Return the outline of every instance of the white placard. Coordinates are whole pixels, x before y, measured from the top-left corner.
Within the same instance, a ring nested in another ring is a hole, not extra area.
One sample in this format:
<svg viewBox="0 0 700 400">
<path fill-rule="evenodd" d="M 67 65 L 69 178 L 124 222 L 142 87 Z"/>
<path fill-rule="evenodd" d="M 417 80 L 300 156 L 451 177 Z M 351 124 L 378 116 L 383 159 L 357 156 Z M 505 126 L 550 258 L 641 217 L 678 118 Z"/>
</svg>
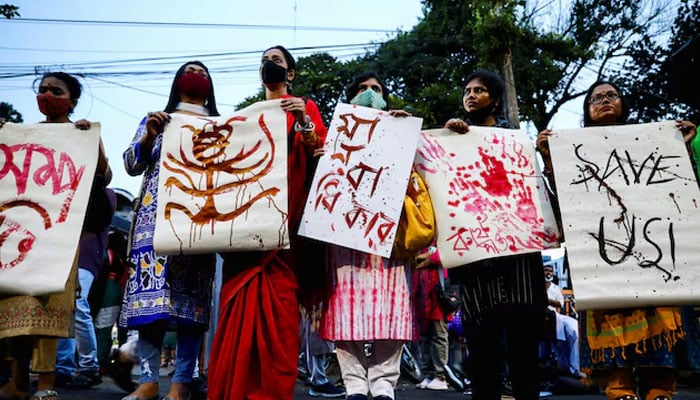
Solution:
<svg viewBox="0 0 700 400">
<path fill-rule="evenodd" d="M 325 153 L 319 162 L 305 207 L 299 232 L 300 235 L 386 257 L 390 257 L 421 127 L 422 119 L 413 117 L 394 117 L 385 111 L 339 103 L 335 110 L 324 149 Z"/>
<path fill-rule="evenodd" d="M 425 131 L 419 144 L 415 164 L 417 170 L 422 176 L 428 188 L 436 215 L 437 229 L 437 244 L 443 266 L 447 268 L 457 267 L 484 259 L 534 252 L 557 245 L 557 233 L 553 228 L 556 224 L 545 222 L 540 195 L 542 180 L 538 178 L 534 148 L 532 143 L 525 132 L 509 129 L 470 126 L 468 133 L 462 135 L 443 129 Z"/>
<path fill-rule="evenodd" d="M 67 279 L 75 258 L 97 162 L 100 132 L 100 123 L 93 122 L 87 131 L 79 130 L 71 123 L 20 124 L 6 123 L 0 130 L 0 293 L 37 295 L 64 291 Z"/>
<path fill-rule="evenodd" d="M 233 115 L 218 117 L 198 117 L 174 113 L 164 133 L 160 159 L 156 224 L 154 239 L 154 248 L 158 254 L 189 254 L 285 248 L 289 246 L 287 186 L 287 118 L 280 106 L 280 100 L 257 102 Z"/>
<path fill-rule="evenodd" d="M 580 309 L 690 304 L 700 301 L 700 268 L 696 236 L 700 227 L 699 191 L 682 136 L 673 122 L 612 126 L 555 131 L 549 141 L 575 296 Z"/>
</svg>

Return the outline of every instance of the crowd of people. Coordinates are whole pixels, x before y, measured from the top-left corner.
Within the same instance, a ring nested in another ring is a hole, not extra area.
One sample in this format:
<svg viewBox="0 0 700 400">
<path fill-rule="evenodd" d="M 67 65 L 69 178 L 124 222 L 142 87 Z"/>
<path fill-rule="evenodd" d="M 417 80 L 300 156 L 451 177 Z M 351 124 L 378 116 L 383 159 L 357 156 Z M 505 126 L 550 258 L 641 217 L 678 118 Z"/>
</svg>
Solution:
<svg viewBox="0 0 700 400">
<path fill-rule="evenodd" d="M 216 254 L 168 256 L 155 252 L 154 241 L 162 135 L 173 114 L 218 116 L 213 80 L 205 64 L 198 61 L 185 62 L 175 73 L 168 101 L 163 109 L 148 112 L 139 123 L 133 140 L 123 154 L 124 167 L 131 176 L 142 176 L 141 190 L 134 208 L 129 245 L 121 258 L 127 269 L 118 324 L 122 332 L 132 331 L 132 358 L 140 365 L 138 385 L 122 385 L 129 392 L 122 400 L 161 400 L 160 368 L 174 367 L 170 384 L 162 400 L 191 399 L 194 379 L 200 370 L 207 371 L 207 396 L 211 399 L 292 399 L 300 366 L 300 347 L 312 396 L 395 400 L 404 342 L 419 341 L 424 379 L 416 387 L 427 390 L 448 390 L 448 321 L 456 316 L 437 297 L 436 289 L 447 278 L 460 289 L 459 316 L 468 351 L 467 370 L 474 400 L 499 398 L 506 380 L 516 400 L 538 400 L 541 388 L 539 365 L 548 311 L 556 315 L 555 349 L 563 372 L 577 379 L 591 379 L 602 385 L 609 400 L 667 400 L 675 393 L 677 365 L 673 350 L 683 341 L 691 369 L 700 369 L 700 332 L 687 307 L 650 307 L 634 309 L 588 310 L 577 319 L 562 314 L 563 299 L 550 265 L 544 265 L 540 252 L 488 259 L 447 271 L 441 267 L 440 256 L 431 237 L 420 250 L 383 257 L 333 244 L 320 244 L 297 234 L 316 163 L 324 153 L 327 126 L 313 100 L 292 94 L 292 83 L 299 75 L 294 57 L 281 45 L 263 51 L 259 70 L 265 100 L 277 100 L 286 114 L 288 206 L 290 249 L 223 253 L 223 273 L 220 297 L 212 299 Z M 58 388 L 87 388 L 101 383 L 102 352 L 98 343 L 105 326 L 95 320 L 88 299 L 108 248 L 108 225 L 115 207 L 115 194 L 107 188 L 111 178 L 110 167 L 100 142 L 97 171 L 75 261 L 64 292 L 43 296 L 0 296 L 0 350 L 2 357 L 0 400 L 59 400 Z M 471 126 L 514 128 L 504 117 L 504 82 L 496 73 L 480 70 L 464 79 L 462 102 L 465 116 L 446 121 L 444 127 L 456 134 L 468 134 Z M 48 73 L 39 81 L 37 101 L 46 123 L 73 123 L 77 129 L 90 129 L 90 121 L 69 119 L 81 94 L 80 82 L 67 73 Z M 584 127 L 628 123 L 629 113 L 622 90 L 612 82 L 598 81 L 588 89 L 583 106 Z M 389 90 L 377 72 L 363 72 L 348 83 L 344 102 L 385 111 L 391 119 L 411 117 L 409 111 L 390 108 Z M 551 130 L 540 132 L 536 143 L 556 208 L 556 188 L 548 144 Z M 310 263 L 323 266 L 326 279 L 302 294 Z M 209 363 L 201 367 L 203 339 L 213 317 L 217 319 Z M 343 385 L 330 383 L 325 371 L 330 352 L 336 353 Z M 677 122 L 687 144 L 695 138 L 696 126 L 689 121 Z M 117 353 L 111 363 L 129 365 L 127 355 Z M 29 370 L 39 374 L 36 388 L 30 383 Z M 219 304 L 219 315 L 210 316 L 212 300 Z M 619 341 L 599 340 L 614 335 Z M 408 196 L 415 182 L 409 181 Z"/>
</svg>

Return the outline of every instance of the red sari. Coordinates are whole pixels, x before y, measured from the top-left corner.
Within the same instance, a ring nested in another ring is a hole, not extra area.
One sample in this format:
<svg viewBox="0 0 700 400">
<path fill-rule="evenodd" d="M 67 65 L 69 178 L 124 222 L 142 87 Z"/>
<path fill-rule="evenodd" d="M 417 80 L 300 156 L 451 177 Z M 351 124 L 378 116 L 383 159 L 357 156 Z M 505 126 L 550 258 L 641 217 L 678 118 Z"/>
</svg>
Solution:
<svg viewBox="0 0 700 400">
<path fill-rule="evenodd" d="M 294 117 L 287 113 L 287 125 L 290 137 L 288 151 L 289 221 L 291 249 L 260 252 L 228 253 L 224 255 L 223 284 L 221 292 L 219 322 L 212 348 L 208 373 L 208 398 L 217 400 L 266 399 L 292 399 L 297 373 L 298 352 L 300 344 L 296 268 L 300 238 L 296 235 L 306 199 L 313 150 L 322 146 L 327 132 L 316 104 L 309 100 L 306 103 L 306 112 L 315 126 L 316 140 L 302 140 L 301 134 L 293 131 Z"/>
</svg>

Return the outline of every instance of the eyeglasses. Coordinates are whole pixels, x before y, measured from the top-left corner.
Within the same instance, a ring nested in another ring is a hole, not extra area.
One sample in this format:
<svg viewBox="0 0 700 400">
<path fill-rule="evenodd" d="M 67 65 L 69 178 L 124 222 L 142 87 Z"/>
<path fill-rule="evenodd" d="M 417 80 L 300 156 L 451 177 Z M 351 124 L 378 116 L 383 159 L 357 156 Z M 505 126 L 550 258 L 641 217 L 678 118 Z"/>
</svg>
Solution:
<svg viewBox="0 0 700 400">
<path fill-rule="evenodd" d="M 607 92 L 609 93 L 601 94 L 597 94 L 593 96 L 590 97 L 589 102 L 591 104 L 599 104 L 603 102 L 605 98 L 606 99 L 611 102 L 612 102 L 616 101 L 620 99 L 620 95 L 618 93 L 614 92 Z"/>
</svg>

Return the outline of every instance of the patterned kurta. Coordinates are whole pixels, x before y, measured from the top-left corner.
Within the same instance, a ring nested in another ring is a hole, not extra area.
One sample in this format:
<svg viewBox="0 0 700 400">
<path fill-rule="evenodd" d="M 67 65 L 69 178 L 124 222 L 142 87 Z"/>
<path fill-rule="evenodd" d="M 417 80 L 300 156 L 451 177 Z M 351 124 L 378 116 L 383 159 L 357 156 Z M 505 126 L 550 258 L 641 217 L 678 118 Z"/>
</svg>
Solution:
<svg viewBox="0 0 700 400">
<path fill-rule="evenodd" d="M 144 117 L 130 146 L 124 153 L 125 168 L 130 175 L 145 173 L 140 198 L 140 203 L 132 229 L 131 247 L 128 259 L 131 264 L 120 317 L 120 326 L 132 328 L 162 320 L 180 323 L 208 326 L 211 300 L 211 291 L 214 273 L 214 255 L 176 256 L 168 256 L 156 255 L 153 246 L 157 200 L 160 149 L 163 135 L 158 135 L 154 142 L 151 154 L 142 154 L 138 141 L 146 132 L 146 117 Z"/>
<path fill-rule="evenodd" d="M 322 319 L 321 335 L 324 339 L 334 341 L 409 340 L 413 340 L 413 311 L 411 307 L 409 286 L 410 278 L 410 266 L 404 260 L 393 260 L 330 244 L 327 253 L 327 266 L 331 275 L 333 287 L 326 312 Z"/>
</svg>

